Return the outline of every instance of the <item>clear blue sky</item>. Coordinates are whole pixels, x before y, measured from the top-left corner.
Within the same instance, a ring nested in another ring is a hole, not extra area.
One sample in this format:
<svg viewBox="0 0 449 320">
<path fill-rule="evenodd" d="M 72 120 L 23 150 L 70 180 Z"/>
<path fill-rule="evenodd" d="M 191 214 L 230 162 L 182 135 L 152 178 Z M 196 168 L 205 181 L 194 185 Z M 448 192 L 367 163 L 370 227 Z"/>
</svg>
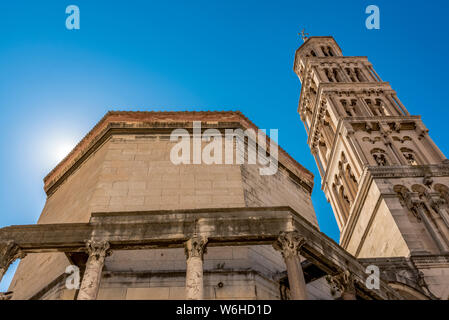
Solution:
<svg viewBox="0 0 449 320">
<path fill-rule="evenodd" d="M 338 241 L 339 235 L 333 214 L 320 188 L 319 174 L 306 142 L 305 130 L 296 112 L 301 84 L 292 70 L 294 51 L 302 43 L 297 34 L 304 26 L 311 35 L 333 35 L 346 55 L 367 55 L 384 81 L 389 81 L 411 113 L 422 115 L 431 135 L 444 153 L 448 155 L 447 106 L 449 66 L 446 62 L 449 53 L 447 16 L 449 12 L 449 1 L 357 1 L 353 0 L 291 1 L 136 1 L 61 0 L 31 1 L 0 1 L 0 108 L 1 112 L 0 159 L 0 226 L 35 223 L 45 203 L 42 179 L 57 163 L 61 156 L 79 141 L 108 110 L 240 110 L 261 128 L 278 128 L 280 145 L 316 176 L 313 200 L 321 230 Z M 81 29 L 69 31 L 65 27 L 65 7 L 71 4 L 79 5 L 81 15 Z M 379 6 L 381 13 L 381 30 L 365 29 L 365 7 L 371 4 Z M 13 267 L 0 286 L 0 291 L 5 291 L 12 274 Z"/>
</svg>

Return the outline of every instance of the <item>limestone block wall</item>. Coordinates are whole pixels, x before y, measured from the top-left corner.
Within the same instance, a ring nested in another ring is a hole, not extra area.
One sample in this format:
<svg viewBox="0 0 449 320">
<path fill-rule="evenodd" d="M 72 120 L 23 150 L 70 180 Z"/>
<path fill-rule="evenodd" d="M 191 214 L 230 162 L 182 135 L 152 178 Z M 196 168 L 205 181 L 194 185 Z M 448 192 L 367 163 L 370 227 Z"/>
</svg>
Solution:
<svg viewBox="0 0 449 320">
<path fill-rule="evenodd" d="M 316 225 L 317 224 L 309 194 L 283 171 L 273 176 L 260 177 L 256 165 L 183 164 L 175 165 L 170 161 L 170 151 L 174 145 L 166 134 L 118 134 L 112 136 L 71 174 L 48 199 L 38 223 L 88 222 L 92 212 L 143 211 L 166 209 L 183 209 L 258 206 L 290 206 Z M 169 298 L 178 297 L 183 294 L 185 275 L 185 256 L 183 250 L 147 250 L 136 252 L 117 252 L 106 260 L 105 272 L 112 272 L 110 278 L 104 280 L 99 297 L 150 298 L 157 288 L 164 287 L 159 296 L 167 293 Z M 251 270 L 256 276 L 243 275 L 240 284 L 227 283 L 222 297 L 236 298 L 279 297 L 278 284 L 273 280 L 275 273 L 286 270 L 282 258 L 270 245 L 232 248 L 211 248 L 205 258 L 204 266 L 214 283 L 225 282 L 234 272 L 237 276 L 241 270 Z M 64 254 L 31 254 L 21 262 L 10 287 L 14 292 L 13 299 L 25 299 L 30 298 L 63 273 L 69 262 Z M 139 273 L 144 272 L 164 273 L 164 285 L 142 282 L 138 276 L 132 284 L 121 282 L 114 274 L 123 272 Z M 46 299 L 73 298 L 72 293 L 61 290 L 44 295 Z M 209 287 L 206 291 L 206 296 L 213 297 Z M 252 285 L 255 290 L 242 289 Z"/>
<path fill-rule="evenodd" d="M 241 165 L 241 171 L 244 193 L 245 205 L 249 207 L 268 206 L 290 206 L 318 228 L 316 216 L 312 204 L 310 195 L 296 182 L 291 178 L 285 169 L 280 168 L 276 174 L 264 176 L 259 175 L 258 166 L 252 165 Z"/>
</svg>

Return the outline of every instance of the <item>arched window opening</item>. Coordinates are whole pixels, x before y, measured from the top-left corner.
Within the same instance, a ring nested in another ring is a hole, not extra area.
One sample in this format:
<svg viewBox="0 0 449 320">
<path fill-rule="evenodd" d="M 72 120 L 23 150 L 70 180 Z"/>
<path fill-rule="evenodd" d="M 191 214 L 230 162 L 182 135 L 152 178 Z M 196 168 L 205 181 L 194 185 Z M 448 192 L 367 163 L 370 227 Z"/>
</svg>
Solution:
<svg viewBox="0 0 449 320">
<path fill-rule="evenodd" d="M 342 80 L 339 73 L 338 69 L 334 68 L 333 71 L 334 78 L 336 81 L 337 82 L 342 82 Z"/>
<path fill-rule="evenodd" d="M 383 115 L 389 116 L 390 114 L 385 104 L 382 99 L 376 99 L 375 102 L 375 107 L 377 112 Z"/>
<path fill-rule="evenodd" d="M 326 68 L 324 69 L 325 71 L 326 77 L 327 77 L 329 82 L 336 82 L 336 80 L 334 74 L 330 69 Z"/>
<path fill-rule="evenodd" d="M 357 82 L 357 81 L 356 77 L 352 69 L 351 68 L 347 68 L 345 69 L 347 74 L 350 78 L 352 82 Z"/>
<path fill-rule="evenodd" d="M 415 152 L 413 150 L 406 148 L 400 148 L 401 152 L 408 164 L 414 166 L 419 165 Z"/>
<path fill-rule="evenodd" d="M 327 57 L 328 56 L 328 52 L 326 48 L 322 46 L 321 49 L 325 57 L 326 56 Z"/>
<path fill-rule="evenodd" d="M 384 150 L 378 148 L 371 150 L 371 153 L 375 161 L 378 166 L 387 166 L 388 164 L 386 153 Z"/>
<path fill-rule="evenodd" d="M 364 82 L 365 80 L 365 78 L 360 68 L 355 68 L 355 74 L 357 78 L 358 81 L 360 82 Z"/>
</svg>

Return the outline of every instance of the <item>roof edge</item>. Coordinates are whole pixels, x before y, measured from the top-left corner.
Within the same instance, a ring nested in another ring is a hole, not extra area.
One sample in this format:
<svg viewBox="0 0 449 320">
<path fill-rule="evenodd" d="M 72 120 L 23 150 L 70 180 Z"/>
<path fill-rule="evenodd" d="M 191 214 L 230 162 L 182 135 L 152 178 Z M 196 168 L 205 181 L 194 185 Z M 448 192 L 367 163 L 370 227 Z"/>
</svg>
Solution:
<svg viewBox="0 0 449 320">
<path fill-rule="evenodd" d="M 53 193 L 52 189 L 59 181 L 63 180 L 71 174 L 71 169 L 78 164 L 84 162 L 86 156 L 94 149 L 98 148 L 97 143 L 108 134 L 111 129 L 111 123 L 123 122 L 128 123 L 145 122 L 150 123 L 183 122 L 200 121 L 205 122 L 209 121 L 218 122 L 238 122 L 243 127 L 257 130 L 260 129 L 239 111 L 135 111 L 108 111 L 102 118 L 84 137 L 58 165 L 45 176 L 44 181 L 44 189 L 48 196 Z M 279 150 L 279 162 L 306 183 L 310 188 L 310 193 L 313 188 L 313 174 L 300 164 L 283 149 L 278 144 Z M 268 136 L 268 141 L 267 146 L 271 142 Z"/>
</svg>

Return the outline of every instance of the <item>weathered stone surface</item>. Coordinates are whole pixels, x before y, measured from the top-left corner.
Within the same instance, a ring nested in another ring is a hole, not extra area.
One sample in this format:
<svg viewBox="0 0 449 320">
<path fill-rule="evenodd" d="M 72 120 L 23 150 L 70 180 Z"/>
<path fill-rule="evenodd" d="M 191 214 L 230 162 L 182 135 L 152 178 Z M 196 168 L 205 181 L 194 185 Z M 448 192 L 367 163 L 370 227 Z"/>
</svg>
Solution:
<svg viewBox="0 0 449 320">
<path fill-rule="evenodd" d="M 418 254 L 431 255 L 437 260 L 438 255 L 449 253 L 449 162 L 429 136 L 428 131 L 419 116 L 411 116 L 387 81 L 383 82 L 366 57 L 344 57 L 333 37 L 311 37 L 296 51 L 294 69 L 302 84 L 298 111 L 308 133 L 308 143 L 315 158 L 322 178 L 323 191 L 331 204 L 341 232 L 340 245 L 358 258 L 374 258 L 405 257 Z M 447 300 L 447 291 L 438 297 Z M 447 283 L 442 276 L 438 282 Z"/>
</svg>

